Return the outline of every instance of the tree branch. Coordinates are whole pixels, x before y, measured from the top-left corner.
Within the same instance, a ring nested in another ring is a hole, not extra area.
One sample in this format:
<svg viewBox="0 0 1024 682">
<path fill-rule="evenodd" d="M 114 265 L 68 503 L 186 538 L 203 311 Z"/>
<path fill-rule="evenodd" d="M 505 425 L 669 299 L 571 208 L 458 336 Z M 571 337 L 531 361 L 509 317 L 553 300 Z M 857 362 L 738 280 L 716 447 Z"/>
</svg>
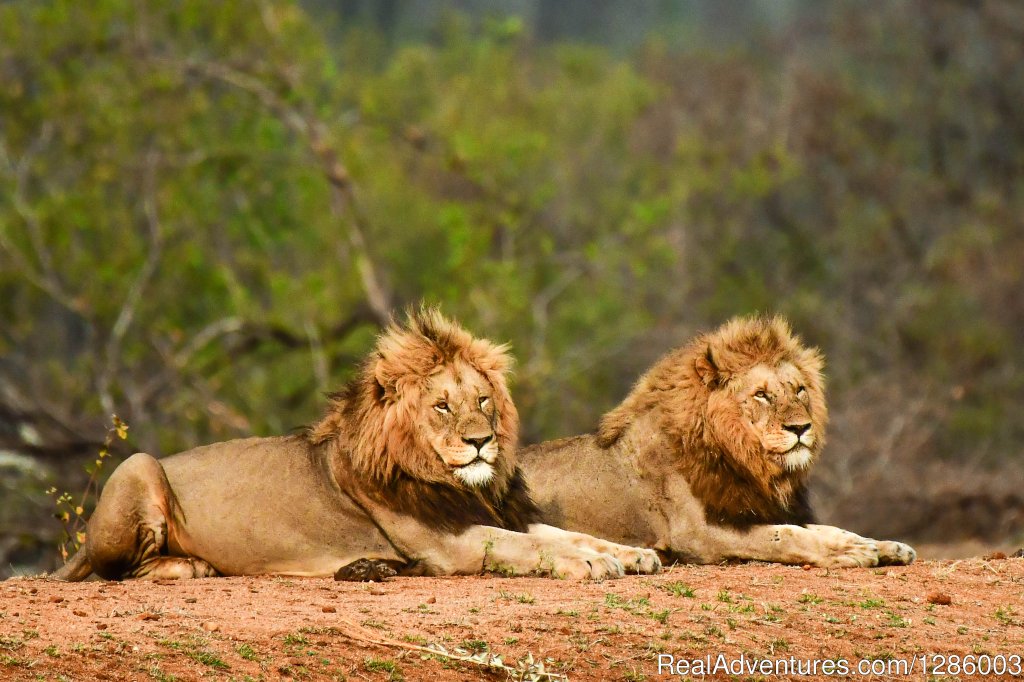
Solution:
<svg viewBox="0 0 1024 682">
<path fill-rule="evenodd" d="M 346 232 L 367 300 L 374 315 L 381 327 L 389 322 L 393 296 L 385 285 L 370 254 L 366 235 L 369 230 L 368 222 L 359 204 L 349 173 L 328 141 L 328 128 L 309 112 L 298 109 L 259 79 L 239 70 L 223 64 L 207 61 L 178 61 L 155 57 L 155 61 L 168 65 L 185 73 L 220 82 L 248 93 L 254 97 L 296 135 L 305 141 L 308 148 L 318 163 L 331 188 L 331 209 L 334 216 L 341 221 L 348 214 L 348 228 Z M 287 79 L 282 79 L 288 89 Z"/>
<path fill-rule="evenodd" d="M 114 414 L 115 408 L 111 386 L 120 366 L 120 356 L 122 342 L 134 319 L 138 304 L 145 289 L 155 273 L 161 258 L 163 241 L 161 224 L 157 213 L 155 183 L 155 168 L 158 154 L 151 149 L 146 156 L 146 171 L 143 178 L 143 193 L 142 206 L 149 235 L 149 248 L 146 259 L 136 276 L 126 296 L 113 326 L 105 348 L 104 367 L 97 380 L 97 391 L 104 411 L 108 414 Z"/>
<path fill-rule="evenodd" d="M 27 200 L 25 194 L 32 158 L 40 153 L 52 137 L 53 125 L 46 121 L 26 152 L 17 160 L 13 157 L 5 140 L 0 137 L 0 161 L 5 171 L 12 176 L 14 183 L 13 191 L 9 195 L 15 212 L 25 224 L 30 243 L 40 266 L 39 270 L 32 264 L 30 258 L 17 247 L 7 236 L 6 229 L 0 226 L 0 249 L 8 254 L 12 263 L 30 283 L 49 295 L 52 299 L 67 309 L 81 316 L 86 317 L 86 305 L 68 292 L 54 267 L 52 255 L 46 248 L 38 215 Z"/>
</svg>

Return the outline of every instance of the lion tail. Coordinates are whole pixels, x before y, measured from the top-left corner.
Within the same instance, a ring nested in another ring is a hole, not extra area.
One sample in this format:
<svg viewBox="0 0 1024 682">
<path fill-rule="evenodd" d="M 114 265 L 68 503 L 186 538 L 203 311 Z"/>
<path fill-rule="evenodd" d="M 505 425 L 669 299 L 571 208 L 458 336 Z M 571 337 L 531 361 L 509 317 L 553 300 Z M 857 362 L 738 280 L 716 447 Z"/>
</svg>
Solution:
<svg viewBox="0 0 1024 682">
<path fill-rule="evenodd" d="M 92 568 L 86 553 L 82 548 L 62 567 L 48 576 L 49 579 L 62 581 L 75 582 L 85 581 L 92 573 Z"/>
</svg>

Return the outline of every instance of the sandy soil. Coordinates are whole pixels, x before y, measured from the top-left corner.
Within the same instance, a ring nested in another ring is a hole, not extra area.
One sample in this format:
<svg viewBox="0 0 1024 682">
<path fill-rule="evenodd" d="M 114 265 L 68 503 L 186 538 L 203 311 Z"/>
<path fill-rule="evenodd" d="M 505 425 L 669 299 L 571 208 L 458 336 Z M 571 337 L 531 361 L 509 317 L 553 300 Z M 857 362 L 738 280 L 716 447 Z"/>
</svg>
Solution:
<svg viewBox="0 0 1024 682">
<path fill-rule="evenodd" d="M 0 583 L 0 680 L 342 679 L 381 680 L 548 679 L 537 672 L 562 673 L 572 680 L 669 679 L 669 655 L 677 674 L 689 660 L 722 654 L 724 663 L 770 661 L 839 666 L 844 658 L 852 670 L 846 675 L 763 674 L 707 675 L 704 679 L 906 679 L 895 667 L 922 655 L 961 656 L 986 666 L 1024 653 L 1024 559 L 994 557 L 952 561 L 922 561 L 905 568 L 825 570 L 769 565 L 674 567 L 654 576 L 595 583 L 529 578 L 396 578 L 382 584 L 337 583 L 330 579 L 224 578 L 184 581 L 62 584 L 23 578 Z M 884 674 L 857 675 L 858 661 L 866 661 Z M 498 654 L 507 670 L 489 669 L 480 662 Z M 926 679 L 918 657 L 911 679 Z M 948 670 L 938 680 L 969 677 Z"/>
</svg>

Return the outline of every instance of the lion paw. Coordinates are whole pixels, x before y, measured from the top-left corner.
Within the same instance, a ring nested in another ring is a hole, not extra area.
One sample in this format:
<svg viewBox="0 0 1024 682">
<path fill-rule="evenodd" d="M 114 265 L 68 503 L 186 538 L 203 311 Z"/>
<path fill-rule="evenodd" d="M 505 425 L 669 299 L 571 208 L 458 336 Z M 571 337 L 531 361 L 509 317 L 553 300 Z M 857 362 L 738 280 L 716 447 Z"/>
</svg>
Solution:
<svg viewBox="0 0 1024 682">
<path fill-rule="evenodd" d="M 825 567 L 873 567 L 879 563 L 879 548 L 875 541 L 838 528 L 830 528 L 820 531 L 823 535 L 823 556 L 812 563 Z"/>
<path fill-rule="evenodd" d="M 904 543 L 893 541 L 877 541 L 879 556 L 878 564 L 883 566 L 898 565 L 910 565 L 916 558 L 916 551 L 910 546 Z"/>
<path fill-rule="evenodd" d="M 333 577 L 337 581 L 368 582 L 383 582 L 398 574 L 393 567 L 385 561 L 362 558 L 345 565 L 338 569 Z"/>
<path fill-rule="evenodd" d="M 571 554 L 553 558 L 551 570 L 556 576 L 574 579 L 586 579 L 599 580 L 619 578 L 625 576 L 625 569 L 622 563 L 614 555 L 578 550 Z"/>
<path fill-rule="evenodd" d="M 609 550 L 605 550 L 622 563 L 627 573 L 640 574 L 655 574 L 661 571 L 661 562 L 656 552 L 652 550 L 622 545 L 613 544 Z"/>
</svg>

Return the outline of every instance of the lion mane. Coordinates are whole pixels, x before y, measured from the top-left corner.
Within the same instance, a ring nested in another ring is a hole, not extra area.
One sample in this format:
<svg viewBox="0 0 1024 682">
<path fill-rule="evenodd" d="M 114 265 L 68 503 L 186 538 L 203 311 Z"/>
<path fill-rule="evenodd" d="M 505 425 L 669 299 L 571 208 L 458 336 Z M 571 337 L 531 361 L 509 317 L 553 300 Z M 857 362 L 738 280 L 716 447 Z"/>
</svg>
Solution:
<svg viewBox="0 0 1024 682">
<path fill-rule="evenodd" d="M 817 349 L 805 347 L 782 317 L 735 318 L 715 331 L 699 335 L 691 343 L 664 356 L 640 379 L 626 399 L 601 419 L 596 439 L 603 448 L 615 444 L 641 415 L 650 412 L 656 415 L 652 428 L 667 436 L 676 452 L 672 462 L 681 469 L 694 495 L 701 501 L 708 522 L 739 527 L 755 524 L 813 523 L 806 483 L 810 465 L 822 450 L 828 415 L 824 394 L 823 358 Z M 784 362 L 793 364 L 802 376 L 809 397 L 811 422 L 816 437 L 808 466 L 780 471 L 768 461 L 762 443 L 741 421 L 743 417 L 733 400 L 718 398 L 731 382 L 758 365 L 777 367 Z"/>
<path fill-rule="evenodd" d="M 348 470 L 355 484 L 367 489 L 375 499 L 430 526 L 456 533 L 472 525 L 491 525 L 522 532 L 540 517 L 516 463 L 519 417 L 507 386 L 506 376 L 513 364 L 507 346 L 476 338 L 455 322 L 445 318 L 435 309 L 426 308 L 407 314 L 407 324 L 391 323 L 378 339 L 376 348 L 344 390 L 331 394 L 327 413 L 306 432 L 311 445 L 331 448 L 331 456 L 339 470 Z M 468 487 L 458 482 L 425 440 L 417 426 L 421 389 L 428 378 L 445 367 L 462 361 L 482 374 L 492 387 L 496 416 L 493 428 L 500 452 L 492 480 L 482 487 Z"/>
</svg>

